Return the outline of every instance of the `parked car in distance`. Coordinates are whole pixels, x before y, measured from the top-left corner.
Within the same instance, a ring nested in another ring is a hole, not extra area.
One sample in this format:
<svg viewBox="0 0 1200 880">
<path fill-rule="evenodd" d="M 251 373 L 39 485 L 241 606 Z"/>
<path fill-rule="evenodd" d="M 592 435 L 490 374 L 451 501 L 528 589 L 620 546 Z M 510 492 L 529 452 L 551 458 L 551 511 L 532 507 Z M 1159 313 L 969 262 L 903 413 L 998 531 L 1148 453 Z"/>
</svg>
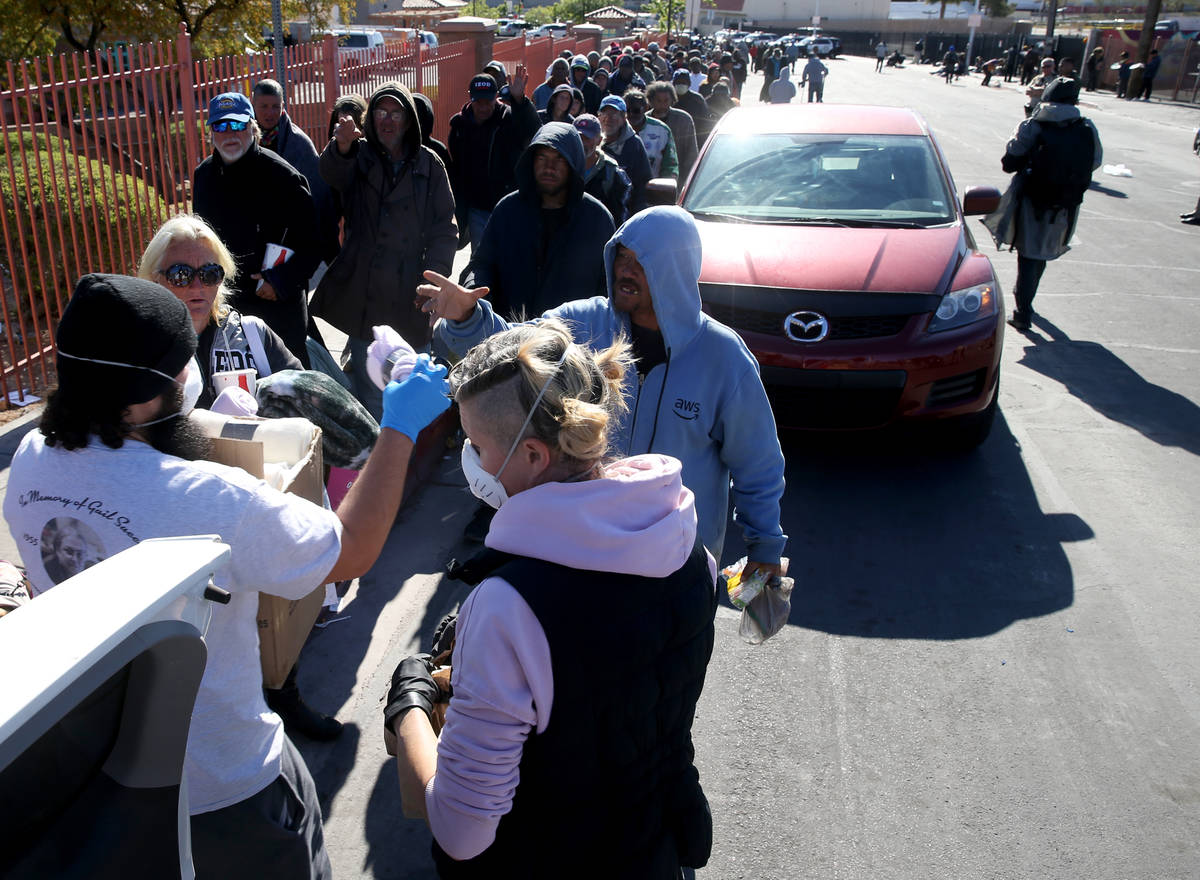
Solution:
<svg viewBox="0 0 1200 880">
<path fill-rule="evenodd" d="M 819 57 L 826 57 L 831 58 L 836 56 L 840 50 L 840 41 L 835 42 L 833 38 L 825 36 L 816 36 L 814 37 L 807 37 L 799 41 L 798 45 L 802 55 L 815 54 Z"/>
<path fill-rule="evenodd" d="M 960 205 L 943 155 L 923 118 L 904 108 L 821 104 L 743 108 L 731 110 L 712 133 L 677 201 L 695 217 L 705 247 L 700 285 L 704 311 L 739 332 L 758 360 L 781 428 L 866 429 L 901 423 L 924 423 L 936 429 L 949 447 L 972 448 L 986 438 L 996 413 L 1004 319 L 1003 299 L 990 259 L 977 249 L 964 215 L 991 212 L 1000 202 L 995 187 L 968 188 Z"/>
<path fill-rule="evenodd" d="M 344 67 L 348 64 L 359 64 L 382 60 L 384 56 L 384 38 L 382 32 L 378 30 L 362 28 L 335 28 L 330 31 L 337 39 L 339 65 Z"/>
<path fill-rule="evenodd" d="M 556 39 L 561 39 L 567 36 L 570 24 L 558 22 L 559 23 L 549 23 L 527 31 L 527 36 L 532 39 L 537 38 L 552 37 Z"/>
<path fill-rule="evenodd" d="M 519 36 L 534 26 L 522 19 L 501 18 L 497 20 L 497 35 L 508 37 Z"/>
</svg>

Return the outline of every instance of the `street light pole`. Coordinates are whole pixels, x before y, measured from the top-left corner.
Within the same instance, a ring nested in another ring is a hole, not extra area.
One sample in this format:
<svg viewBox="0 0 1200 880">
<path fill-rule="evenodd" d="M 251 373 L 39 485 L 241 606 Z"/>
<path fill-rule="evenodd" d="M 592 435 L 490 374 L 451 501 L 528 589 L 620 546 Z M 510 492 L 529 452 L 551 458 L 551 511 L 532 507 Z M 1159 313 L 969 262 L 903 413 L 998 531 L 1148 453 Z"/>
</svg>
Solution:
<svg viewBox="0 0 1200 880">
<path fill-rule="evenodd" d="M 276 80 L 280 85 L 283 91 L 282 103 L 286 109 L 287 95 L 287 79 L 284 72 L 283 31 L 281 0 L 272 0 L 272 16 L 274 61 Z"/>
</svg>

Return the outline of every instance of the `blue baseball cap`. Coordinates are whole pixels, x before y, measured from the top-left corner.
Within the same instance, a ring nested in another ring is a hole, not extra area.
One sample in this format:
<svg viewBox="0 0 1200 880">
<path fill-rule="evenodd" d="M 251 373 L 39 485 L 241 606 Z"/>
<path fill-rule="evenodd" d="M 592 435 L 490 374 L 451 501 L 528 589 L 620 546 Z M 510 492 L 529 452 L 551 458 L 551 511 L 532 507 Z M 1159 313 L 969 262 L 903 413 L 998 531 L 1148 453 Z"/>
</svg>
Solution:
<svg viewBox="0 0 1200 880">
<path fill-rule="evenodd" d="M 611 107 L 623 113 L 627 113 L 627 107 L 625 102 L 622 97 L 615 95 L 608 95 L 601 101 L 599 109 L 602 110 L 607 107 Z"/>
<path fill-rule="evenodd" d="M 228 120 L 238 122 L 249 123 L 254 117 L 253 107 L 249 99 L 243 94 L 236 92 L 228 92 L 215 96 L 209 103 L 207 123 L 210 127 L 219 122 Z"/>
</svg>

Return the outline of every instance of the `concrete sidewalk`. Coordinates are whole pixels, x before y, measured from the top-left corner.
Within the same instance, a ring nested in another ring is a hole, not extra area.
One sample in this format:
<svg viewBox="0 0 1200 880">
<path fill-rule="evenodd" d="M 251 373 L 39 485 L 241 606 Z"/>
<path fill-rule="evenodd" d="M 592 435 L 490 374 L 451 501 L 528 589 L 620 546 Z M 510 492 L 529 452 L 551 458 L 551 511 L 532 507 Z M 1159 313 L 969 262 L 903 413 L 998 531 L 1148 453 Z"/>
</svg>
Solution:
<svg viewBox="0 0 1200 880">
<path fill-rule="evenodd" d="M 12 459 L 25 436 L 39 424 L 43 403 L 31 404 L 20 417 L 0 427 L 0 503 L 6 494 Z M 0 558 L 18 565 L 22 564 L 16 543 L 6 525 L 0 529 Z"/>
</svg>

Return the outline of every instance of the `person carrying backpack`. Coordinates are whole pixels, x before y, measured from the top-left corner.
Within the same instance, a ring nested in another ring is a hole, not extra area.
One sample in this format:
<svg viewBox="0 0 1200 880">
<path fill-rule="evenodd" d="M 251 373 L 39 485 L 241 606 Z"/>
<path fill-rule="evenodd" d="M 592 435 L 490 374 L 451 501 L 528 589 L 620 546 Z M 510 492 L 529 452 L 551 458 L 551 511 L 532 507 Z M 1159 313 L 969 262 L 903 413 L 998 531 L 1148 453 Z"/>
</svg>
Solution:
<svg viewBox="0 0 1200 880">
<path fill-rule="evenodd" d="M 1008 323 L 1021 332 L 1029 330 L 1033 316 L 1032 302 L 1047 262 L 1067 253 L 1083 197 L 1090 184 L 1092 172 L 1102 164 L 1102 146 L 1095 126 L 1078 112 L 1079 82 L 1065 77 L 1057 79 L 1047 86 L 1035 113 L 1019 124 L 1001 160 L 1003 170 L 1014 175 L 996 211 L 983 219 L 999 249 L 1006 245 L 1018 252 L 1018 269 L 1014 289 L 1015 309 Z"/>
</svg>

